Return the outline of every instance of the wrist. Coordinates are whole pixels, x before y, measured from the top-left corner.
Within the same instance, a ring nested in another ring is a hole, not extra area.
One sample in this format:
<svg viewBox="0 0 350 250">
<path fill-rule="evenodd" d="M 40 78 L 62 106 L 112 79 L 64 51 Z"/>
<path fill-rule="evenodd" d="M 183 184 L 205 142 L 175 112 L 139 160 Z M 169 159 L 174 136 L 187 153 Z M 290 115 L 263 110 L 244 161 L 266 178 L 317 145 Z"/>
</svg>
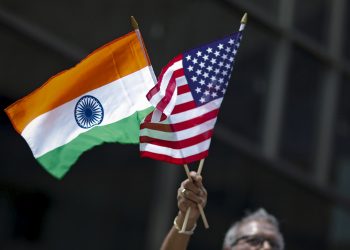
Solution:
<svg viewBox="0 0 350 250">
<path fill-rule="evenodd" d="M 191 227 L 189 223 L 189 219 L 187 225 L 186 224 L 186 229 L 182 230 L 183 222 L 184 220 L 178 218 L 180 217 L 176 216 L 173 223 L 174 224 L 174 228 L 179 232 L 177 233 L 188 235 L 192 235 L 197 226 L 196 222 L 195 224 Z"/>
<path fill-rule="evenodd" d="M 199 214 L 198 216 L 194 216 L 190 214 L 189 219 L 188 217 L 187 225 L 185 230 L 190 230 L 195 226 L 197 221 L 199 217 Z M 178 225 L 182 228 L 183 222 L 184 222 L 186 213 L 179 211 L 177 217 L 176 221 Z M 193 212 L 192 210 L 191 213 Z"/>
</svg>

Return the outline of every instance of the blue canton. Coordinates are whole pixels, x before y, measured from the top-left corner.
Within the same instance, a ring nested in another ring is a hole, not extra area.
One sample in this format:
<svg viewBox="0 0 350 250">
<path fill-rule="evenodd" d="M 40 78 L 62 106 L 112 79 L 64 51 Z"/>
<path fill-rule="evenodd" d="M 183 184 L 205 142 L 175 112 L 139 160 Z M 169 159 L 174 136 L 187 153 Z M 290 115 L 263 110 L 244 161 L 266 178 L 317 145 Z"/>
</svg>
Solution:
<svg viewBox="0 0 350 250">
<path fill-rule="evenodd" d="M 230 78 L 235 58 L 242 36 L 241 32 L 237 32 L 225 38 L 197 48 L 184 53 L 183 58 L 183 65 L 186 78 L 194 100 L 197 106 L 203 105 L 218 98 L 224 97 Z"/>
</svg>

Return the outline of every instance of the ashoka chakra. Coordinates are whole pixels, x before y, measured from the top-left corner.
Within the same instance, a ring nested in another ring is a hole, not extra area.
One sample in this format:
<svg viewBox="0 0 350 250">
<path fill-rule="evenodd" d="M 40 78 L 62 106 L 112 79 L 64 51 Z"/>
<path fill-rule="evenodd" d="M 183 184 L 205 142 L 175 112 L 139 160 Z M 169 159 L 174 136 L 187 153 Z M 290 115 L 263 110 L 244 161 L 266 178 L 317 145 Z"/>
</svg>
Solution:
<svg viewBox="0 0 350 250">
<path fill-rule="evenodd" d="M 86 129 L 92 127 L 101 123 L 103 119 L 104 115 L 104 111 L 102 106 L 98 99 L 92 96 L 88 95 L 87 95 L 80 98 L 75 107 L 75 119 L 78 125 L 81 127 Z"/>
</svg>

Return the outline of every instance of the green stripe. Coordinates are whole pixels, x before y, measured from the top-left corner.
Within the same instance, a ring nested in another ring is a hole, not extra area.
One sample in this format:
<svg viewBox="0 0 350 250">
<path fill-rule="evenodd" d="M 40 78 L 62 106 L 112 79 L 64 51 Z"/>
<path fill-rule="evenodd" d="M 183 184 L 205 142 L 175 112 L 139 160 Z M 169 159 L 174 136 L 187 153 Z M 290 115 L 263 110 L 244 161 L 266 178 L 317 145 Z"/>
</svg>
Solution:
<svg viewBox="0 0 350 250">
<path fill-rule="evenodd" d="M 136 112 L 132 115 L 117 122 L 104 126 L 97 126 L 86 132 L 81 134 L 76 138 L 70 142 L 47 153 L 37 159 L 42 166 L 51 174 L 57 178 L 62 178 L 83 152 L 92 148 L 105 142 L 134 143 L 134 144 L 139 143 L 139 138 L 140 124 L 146 115 L 154 109 L 151 107 L 144 110 Z"/>
</svg>

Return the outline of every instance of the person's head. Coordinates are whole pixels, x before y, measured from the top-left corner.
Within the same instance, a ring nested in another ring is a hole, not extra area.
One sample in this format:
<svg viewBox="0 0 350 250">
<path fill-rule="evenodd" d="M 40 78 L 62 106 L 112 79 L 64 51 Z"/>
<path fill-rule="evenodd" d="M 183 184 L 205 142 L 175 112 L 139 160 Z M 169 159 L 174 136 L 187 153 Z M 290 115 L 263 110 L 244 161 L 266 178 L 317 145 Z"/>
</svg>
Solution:
<svg viewBox="0 0 350 250">
<path fill-rule="evenodd" d="M 226 250 L 256 250 L 260 249 L 269 250 L 284 250 L 284 242 L 283 237 L 279 229 L 279 225 L 277 219 L 272 215 L 266 212 L 264 209 L 261 208 L 256 211 L 246 216 L 239 221 L 233 224 L 227 232 L 224 240 L 223 249 Z"/>
</svg>

